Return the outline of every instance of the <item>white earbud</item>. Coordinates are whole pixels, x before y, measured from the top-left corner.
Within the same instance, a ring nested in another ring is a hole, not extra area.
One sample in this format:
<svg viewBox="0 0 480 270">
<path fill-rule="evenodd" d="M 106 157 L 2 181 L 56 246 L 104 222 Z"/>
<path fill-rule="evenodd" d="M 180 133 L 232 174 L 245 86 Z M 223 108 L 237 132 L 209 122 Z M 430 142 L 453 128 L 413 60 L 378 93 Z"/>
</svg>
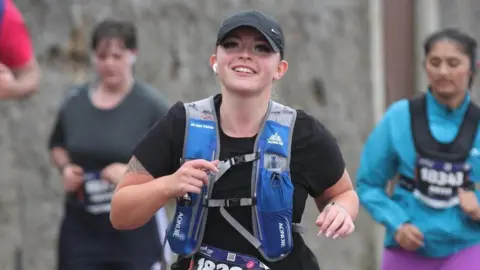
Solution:
<svg viewBox="0 0 480 270">
<path fill-rule="evenodd" d="M 136 55 L 132 55 L 130 58 L 130 62 L 132 65 L 135 64 L 136 60 Z"/>
<path fill-rule="evenodd" d="M 214 63 L 212 67 L 212 68 L 215 74 L 216 72 L 217 74 L 217 63 Z"/>
</svg>

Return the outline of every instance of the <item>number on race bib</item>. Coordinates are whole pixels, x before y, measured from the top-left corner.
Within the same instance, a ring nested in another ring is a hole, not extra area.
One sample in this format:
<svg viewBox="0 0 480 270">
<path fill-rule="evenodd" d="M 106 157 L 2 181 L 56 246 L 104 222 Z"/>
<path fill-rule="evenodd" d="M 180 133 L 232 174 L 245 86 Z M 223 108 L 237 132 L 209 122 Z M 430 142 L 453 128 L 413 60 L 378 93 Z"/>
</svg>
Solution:
<svg viewBox="0 0 480 270">
<path fill-rule="evenodd" d="M 228 265 L 224 264 L 218 264 L 216 269 L 219 270 L 228 270 L 230 269 Z"/>
<path fill-rule="evenodd" d="M 201 258 L 198 262 L 198 270 L 242 270 L 240 267 L 234 266 L 230 268 L 228 265 L 222 263 L 217 265 L 212 261 L 210 260 L 206 260 L 203 258 Z"/>
</svg>

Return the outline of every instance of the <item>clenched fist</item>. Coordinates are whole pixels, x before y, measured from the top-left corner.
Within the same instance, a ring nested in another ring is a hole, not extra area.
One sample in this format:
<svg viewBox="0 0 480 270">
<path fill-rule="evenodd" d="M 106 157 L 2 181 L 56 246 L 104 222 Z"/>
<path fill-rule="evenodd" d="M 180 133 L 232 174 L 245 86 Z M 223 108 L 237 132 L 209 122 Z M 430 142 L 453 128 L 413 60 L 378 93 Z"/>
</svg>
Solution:
<svg viewBox="0 0 480 270">
<path fill-rule="evenodd" d="M 414 251 L 420 247 L 424 245 L 423 239 L 424 240 L 423 234 L 420 231 L 416 226 L 412 224 L 406 223 L 401 226 L 399 230 L 395 233 L 395 241 L 404 249 L 410 251 Z"/>
<path fill-rule="evenodd" d="M 217 173 L 219 161 L 209 161 L 201 159 L 186 161 L 174 174 L 170 175 L 167 179 L 167 192 L 170 196 L 168 197 L 181 197 L 188 193 L 194 193 L 201 194 L 201 189 L 204 185 L 208 185 L 208 172 Z"/>
<path fill-rule="evenodd" d="M 466 191 L 463 189 L 459 188 L 458 193 L 460 201 L 460 206 L 463 211 L 467 214 L 474 220 L 480 220 L 480 207 L 477 196 L 476 195 L 474 191 Z"/>
<path fill-rule="evenodd" d="M 73 192 L 77 190 L 83 183 L 84 171 L 80 166 L 73 164 L 69 164 L 64 167 L 62 171 L 62 178 L 65 192 Z"/>
</svg>

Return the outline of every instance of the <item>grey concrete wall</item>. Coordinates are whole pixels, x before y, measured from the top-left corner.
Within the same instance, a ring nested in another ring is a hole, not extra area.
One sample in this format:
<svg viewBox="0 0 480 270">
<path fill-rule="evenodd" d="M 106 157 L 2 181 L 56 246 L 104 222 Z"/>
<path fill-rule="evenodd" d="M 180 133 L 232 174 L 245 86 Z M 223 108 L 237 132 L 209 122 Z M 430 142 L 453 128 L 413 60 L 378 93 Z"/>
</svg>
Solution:
<svg viewBox="0 0 480 270">
<path fill-rule="evenodd" d="M 254 7 L 273 14 L 281 22 L 286 33 L 287 44 L 286 57 L 290 64 L 288 73 L 276 87 L 277 100 L 308 111 L 323 121 L 338 139 L 347 162 L 349 171 L 354 179 L 362 143 L 372 126 L 371 92 L 369 65 L 369 34 L 367 0 L 338 0 L 296 1 L 276 0 L 252 1 L 128 0 L 107 1 L 103 0 L 16 0 L 32 32 L 35 48 L 44 75 L 40 93 L 27 100 L 0 102 L 0 270 L 14 270 L 15 255 L 22 254 L 24 269 L 53 270 L 58 226 L 62 213 L 62 192 L 57 174 L 50 166 L 45 145 L 59 101 L 68 85 L 84 79 L 87 56 L 82 35 L 88 34 L 93 24 L 108 16 L 116 16 L 135 21 L 140 30 L 140 54 L 136 70 L 137 76 L 165 92 L 169 101 L 197 99 L 218 91 L 218 85 L 208 65 L 208 59 L 213 49 L 216 31 L 223 17 L 235 11 Z M 357 233 L 347 239 L 335 241 L 317 237 L 314 222 L 318 213 L 311 201 L 302 221 L 311 229 L 305 239 L 318 257 L 323 269 L 362 270 L 374 269 L 372 233 L 371 223 L 366 215 L 362 213 L 357 223 Z"/>
</svg>

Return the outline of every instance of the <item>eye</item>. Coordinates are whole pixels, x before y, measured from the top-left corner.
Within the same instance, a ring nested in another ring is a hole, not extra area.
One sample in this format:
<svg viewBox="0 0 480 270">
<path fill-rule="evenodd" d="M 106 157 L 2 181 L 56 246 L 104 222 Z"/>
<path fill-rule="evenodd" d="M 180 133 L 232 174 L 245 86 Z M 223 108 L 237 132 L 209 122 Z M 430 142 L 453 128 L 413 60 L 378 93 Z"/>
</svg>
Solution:
<svg viewBox="0 0 480 270">
<path fill-rule="evenodd" d="M 269 45 L 263 44 L 258 44 L 255 46 L 255 50 L 262 53 L 269 53 L 273 52 L 273 50 Z"/>
<path fill-rule="evenodd" d="M 454 68 L 460 65 L 460 61 L 457 59 L 455 58 L 451 58 L 447 60 L 448 65 L 453 68 Z"/>
<path fill-rule="evenodd" d="M 238 43 L 234 41 L 226 41 L 222 43 L 221 46 L 226 49 L 230 49 L 238 47 Z"/>
<path fill-rule="evenodd" d="M 436 68 L 440 67 L 442 61 L 440 60 L 442 59 L 436 58 L 431 58 L 429 62 L 431 66 L 436 67 Z"/>
<path fill-rule="evenodd" d="M 107 55 L 103 53 L 99 54 L 96 55 L 97 59 L 101 60 L 101 61 L 105 60 Z"/>
</svg>

